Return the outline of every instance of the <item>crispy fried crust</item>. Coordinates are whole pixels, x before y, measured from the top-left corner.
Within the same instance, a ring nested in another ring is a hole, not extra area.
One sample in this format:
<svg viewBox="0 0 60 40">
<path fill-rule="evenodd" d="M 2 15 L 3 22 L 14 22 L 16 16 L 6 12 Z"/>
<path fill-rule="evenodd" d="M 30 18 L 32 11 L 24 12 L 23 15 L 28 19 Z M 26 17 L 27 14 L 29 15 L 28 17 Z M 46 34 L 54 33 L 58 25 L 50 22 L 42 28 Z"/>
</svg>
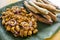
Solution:
<svg viewBox="0 0 60 40">
<path fill-rule="evenodd" d="M 50 11 L 48 15 L 53 19 L 51 20 L 56 21 L 57 19 L 56 15 L 55 15 L 51 12 Z"/>
<path fill-rule="evenodd" d="M 35 13 L 39 13 L 39 11 L 34 7 L 30 5 L 29 5 L 27 1 L 24 1 L 24 5 L 31 11 Z"/>
<path fill-rule="evenodd" d="M 54 21 L 50 21 L 38 15 L 32 13 L 35 18 L 41 22 L 48 24 L 52 24 L 53 22 Z"/>
</svg>

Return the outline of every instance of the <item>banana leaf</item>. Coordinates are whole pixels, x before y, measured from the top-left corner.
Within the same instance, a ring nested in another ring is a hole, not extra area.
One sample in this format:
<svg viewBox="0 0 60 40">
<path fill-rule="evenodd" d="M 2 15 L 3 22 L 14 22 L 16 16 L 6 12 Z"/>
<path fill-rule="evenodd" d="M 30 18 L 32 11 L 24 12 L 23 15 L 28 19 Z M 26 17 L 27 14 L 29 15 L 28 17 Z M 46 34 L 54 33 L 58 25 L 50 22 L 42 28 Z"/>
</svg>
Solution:
<svg viewBox="0 0 60 40">
<path fill-rule="evenodd" d="M 38 22 L 38 31 L 39 29 L 38 33 L 31 36 L 25 37 L 24 38 L 20 37 L 14 37 L 14 36 L 11 32 L 7 32 L 5 28 L 2 24 L 2 19 L 0 19 L 0 40 L 43 40 L 52 36 L 53 35 L 59 30 L 60 26 L 60 19 L 58 15 L 57 22 L 55 22 L 51 25 L 49 25 L 42 23 L 38 21 L 37 24 Z M 1 13 L 7 9 L 5 8 L 11 8 L 13 6 L 17 6 L 21 7 L 24 6 L 23 3 L 23 1 L 18 1 L 20 2 L 13 3 L 4 7 L 0 9 L 0 15 L 1 17 Z"/>
</svg>

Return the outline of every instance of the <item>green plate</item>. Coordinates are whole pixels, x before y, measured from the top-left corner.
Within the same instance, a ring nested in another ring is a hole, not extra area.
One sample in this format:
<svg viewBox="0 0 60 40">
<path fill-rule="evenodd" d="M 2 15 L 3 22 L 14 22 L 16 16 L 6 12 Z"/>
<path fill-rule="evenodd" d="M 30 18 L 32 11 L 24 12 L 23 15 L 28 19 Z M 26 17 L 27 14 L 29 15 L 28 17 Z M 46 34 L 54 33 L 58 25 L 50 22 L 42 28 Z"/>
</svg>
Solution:
<svg viewBox="0 0 60 40">
<path fill-rule="evenodd" d="M 5 28 L 2 24 L 1 21 L 3 20 L 0 20 L 0 40 L 45 40 L 43 39 L 48 38 L 55 34 L 59 29 L 60 27 L 60 20 L 59 22 L 60 19 L 58 17 L 57 20 L 58 18 L 57 22 L 56 22 L 51 25 L 44 24 L 39 22 L 37 22 L 38 24 L 38 30 L 39 30 L 37 34 L 30 36 L 29 36 L 25 38 L 18 37 L 14 37 L 12 33 L 11 32 L 7 32 Z M 21 6 L 19 7 L 23 6 L 23 1 L 19 1 L 19 2 L 14 3 L 4 7 L 0 9 L 0 15 L 1 17 L 1 13 L 7 9 L 5 8 L 11 8 L 13 6 Z"/>
</svg>

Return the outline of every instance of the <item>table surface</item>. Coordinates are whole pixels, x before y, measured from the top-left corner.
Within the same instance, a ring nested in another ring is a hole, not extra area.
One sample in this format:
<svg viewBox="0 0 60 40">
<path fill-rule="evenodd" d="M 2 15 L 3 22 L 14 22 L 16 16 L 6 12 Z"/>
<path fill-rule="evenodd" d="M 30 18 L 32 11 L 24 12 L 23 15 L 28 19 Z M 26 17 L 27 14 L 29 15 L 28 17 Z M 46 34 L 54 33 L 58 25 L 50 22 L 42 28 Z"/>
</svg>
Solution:
<svg viewBox="0 0 60 40">
<path fill-rule="evenodd" d="M 22 1 L 20 0 L 1 0 L 0 3 L 0 8 L 1 8 L 11 3 L 17 2 L 18 1 Z M 60 40 L 60 29 L 55 35 L 50 38 L 46 39 L 47 40 Z M 56 5 L 60 7 L 60 0 L 48 0 L 50 1 Z"/>
</svg>

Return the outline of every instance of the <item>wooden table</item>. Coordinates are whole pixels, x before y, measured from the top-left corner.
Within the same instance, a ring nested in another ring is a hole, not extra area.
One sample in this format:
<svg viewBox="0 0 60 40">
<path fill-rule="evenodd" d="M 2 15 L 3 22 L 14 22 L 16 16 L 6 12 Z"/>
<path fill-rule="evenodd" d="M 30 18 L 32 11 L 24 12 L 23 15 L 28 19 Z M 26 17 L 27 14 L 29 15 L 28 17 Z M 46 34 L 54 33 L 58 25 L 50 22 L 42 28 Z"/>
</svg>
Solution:
<svg viewBox="0 0 60 40">
<path fill-rule="evenodd" d="M 1 0 L 0 3 L 0 8 L 1 8 L 11 3 L 17 2 L 19 0 Z M 55 35 L 48 39 L 45 40 L 60 40 L 60 29 Z M 21 1 L 22 0 L 20 0 L 20 1 Z"/>
</svg>

